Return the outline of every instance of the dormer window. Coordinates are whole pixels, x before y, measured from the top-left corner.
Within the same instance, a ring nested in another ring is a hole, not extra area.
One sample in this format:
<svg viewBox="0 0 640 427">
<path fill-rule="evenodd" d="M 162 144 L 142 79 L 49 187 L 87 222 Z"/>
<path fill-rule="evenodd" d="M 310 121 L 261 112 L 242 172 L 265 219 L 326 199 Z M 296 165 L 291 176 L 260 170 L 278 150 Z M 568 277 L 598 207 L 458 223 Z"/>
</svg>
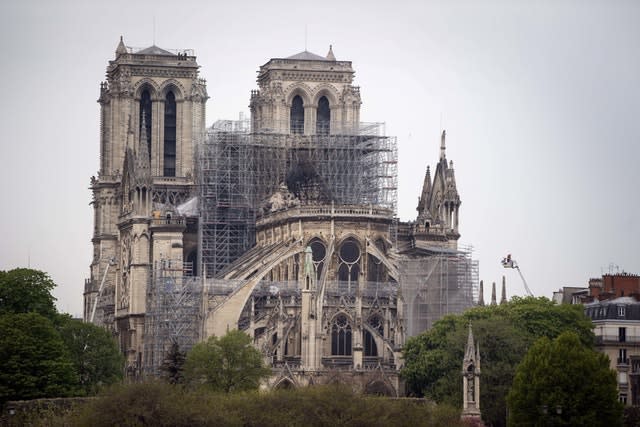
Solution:
<svg viewBox="0 0 640 427">
<path fill-rule="evenodd" d="M 619 305 L 617 308 L 618 317 L 625 317 L 626 313 L 626 307 L 622 305 Z"/>
</svg>

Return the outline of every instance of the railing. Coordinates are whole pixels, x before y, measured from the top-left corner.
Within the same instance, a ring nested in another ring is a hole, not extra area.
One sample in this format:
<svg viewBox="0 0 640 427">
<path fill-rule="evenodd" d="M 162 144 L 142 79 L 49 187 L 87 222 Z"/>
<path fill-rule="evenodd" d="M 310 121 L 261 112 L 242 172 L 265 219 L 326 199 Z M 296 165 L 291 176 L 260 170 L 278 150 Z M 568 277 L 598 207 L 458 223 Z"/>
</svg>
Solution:
<svg viewBox="0 0 640 427">
<path fill-rule="evenodd" d="M 352 356 L 333 356 L 329 357 L 322 357 L 322 365 L 327 368 L 344 369 L 351 369 L 353 366 L 353 360 Z"/>
<path fill-rule="evenodd" d="M 177 56 L 178 54 L 183 55 L 187 54 L 186 55 L 191 57 L 195 56 L 195 52 L 194 49 L 171 49 L 161 48 L 164 50 Z M 127 52 L 128 53 L 132 54 L 136 54 L 143 50 L 147 49 L 148 47 L 143 48 L 141 47 L 136 47 L 126 46 Z"/>
<path fill-rule="evenodd" d="M 305 125 L 310 126 L 311 134 L 318 136 L 344 135 L 351 136 L 375 136 L 384 137 L 386 131 L 384 122 L 366 122 L 348 123 L 316 121 L 306 125 L 305 121 L 296 119 L 292 120 L 259 120 L 255 119 L 251 121 L 251 131 L 258 133 L 273 133 L 297 135 L 303 136 Z M 252 94 L 252 98 L 258 96 L 258 94 Z"/>
<path fill-rule="evenodd" d="M 291 368 L 299 368 L 301 365 L 301 357 L 299 356 L 285 356 L 283 360 L 273 360 L 273 366 L 276 367 L 283 367 L 286 365 L 285 364 Z"/>
<path fill-rule="evenodd" d="M 615 343 L 636 344 L 640 344 L 640 336 L 629 336 L 629 335 L 622 337 L 618 335 L 600 335 L 596 337 L 596 344 Z"/>
<path fill-rule="evenodd" d="M 153 226 L 175 225 L 184 225 L 185 221 L 184 218 L 153 218 L 151 222 L 152 227 Z"/>
<path fill-rule="evenodd" d="M 337 217 L 360 217 L 364 216 L 378 218 L 392 221 L 394 214 L 391 209 L 381 208 L 374 208 L 373 206 L 351 205 L 341 206 L 301 206 L 266 214 L 257 220 L 257 225 L 260 226 L 275 221 L 287 219 L 306 217 L 313 217 L 324 216 L 332 218 Z"/>
<path fill-rule="evenodd" d="M 629 359 L 627 358 L 617 358 L 617 364 L 620 365 L 628 365 L 629 363 Z"/>
</svg>

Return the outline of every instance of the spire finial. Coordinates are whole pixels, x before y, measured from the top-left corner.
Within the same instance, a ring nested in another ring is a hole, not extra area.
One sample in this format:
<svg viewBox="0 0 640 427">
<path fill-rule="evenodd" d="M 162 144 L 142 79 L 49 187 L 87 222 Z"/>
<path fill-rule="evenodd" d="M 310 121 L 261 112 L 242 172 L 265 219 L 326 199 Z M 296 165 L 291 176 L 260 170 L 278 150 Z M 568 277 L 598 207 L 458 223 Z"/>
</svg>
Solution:
<svg viewBox="0 0 640 427">
<path fill-rule="evenodd" d="M 483 287 L 483 282 L 482 280 L 480 281 L 479 290 L 478 305 L 480 306 L 484 306 Z"/>
<path fill-rule="evenodd" d="M 502 291 L 500 304 L 506 303 L 507 302 L 506 291 L 506 279 L 504 275 L 502 277 Z"/>
<path fill-rule="evenodd" d="M 327 60 L 332 61 L 336 61 L 335 55 L 334 54 L 332 50 L 332 46 L 330 43 L 330 47 L 328 52 L 326 56 Z"/>
<path fill-rule="evenodd" d="M 446 155 L 445 156 L 446 147 L 445 142 L 446 134 L 446 130 L 443 130 L 441 136 L 440 158 L 441 160 L 444 159 L 445 159 Z"/>
<path fill-rule="evenodd" d="M 116 60 L 118 56 L 122 54 L 126 54 L 127 52 L 126 46 L 125 46 L 123 41 L 123 37 L 121 34 L 120 38 L 116 51 Z"/>
</svg>

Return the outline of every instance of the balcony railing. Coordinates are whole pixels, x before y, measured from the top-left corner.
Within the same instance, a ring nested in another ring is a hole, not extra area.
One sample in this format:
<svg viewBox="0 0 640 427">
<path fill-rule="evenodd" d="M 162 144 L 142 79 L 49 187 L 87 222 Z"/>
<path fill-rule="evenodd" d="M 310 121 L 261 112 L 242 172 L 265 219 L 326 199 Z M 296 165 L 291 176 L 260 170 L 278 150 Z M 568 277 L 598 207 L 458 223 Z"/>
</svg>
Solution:
<svg viewBox="0 0 640 427">
<path fill-rule="evenodd" d="M 627 336 L 611 335 L 600 335 L 596 337 L 596 344 L 621 344 L 640 345 L 640 336 L 633 336 L 625 335 Z"/>
</svg>

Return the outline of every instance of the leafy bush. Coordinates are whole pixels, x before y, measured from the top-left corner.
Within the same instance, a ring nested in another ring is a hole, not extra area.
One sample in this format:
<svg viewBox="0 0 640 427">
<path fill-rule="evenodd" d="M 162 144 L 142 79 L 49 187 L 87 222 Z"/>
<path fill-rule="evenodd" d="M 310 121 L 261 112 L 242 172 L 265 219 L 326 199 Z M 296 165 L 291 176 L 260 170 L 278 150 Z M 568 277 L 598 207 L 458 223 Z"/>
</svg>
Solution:
<svg viewBox="0 0 640 427">
<path fill-rule="evenodd" d="M 295 390 L 281 390 L 270 392 L 251 391 L 234 393 L 215 392 L 204 388 L 197 391 L 156 381 L 155 383 L 124 385 L 113 387 L 103 395 L 77 411 L 66 419 L 67 425 L 76 426 L 202 426 L 294 426 L 312 427 L 317 426 L 454 426 L 461 426 L 459 419 L 460 410 L 447 406 L 439 406 L 420 400 L 362 396 L 343 386 L 319 386 Z"/>
</svg>

